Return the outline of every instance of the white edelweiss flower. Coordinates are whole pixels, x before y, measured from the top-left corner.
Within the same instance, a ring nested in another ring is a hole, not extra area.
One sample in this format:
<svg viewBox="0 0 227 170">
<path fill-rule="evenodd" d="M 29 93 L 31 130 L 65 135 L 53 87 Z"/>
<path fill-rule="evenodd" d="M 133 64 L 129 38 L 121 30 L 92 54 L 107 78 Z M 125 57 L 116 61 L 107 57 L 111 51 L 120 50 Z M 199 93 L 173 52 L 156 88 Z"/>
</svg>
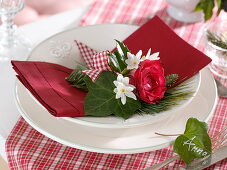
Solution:
<svg viewBox="0 0 227 170">
<path fill-rule="evenodd" d="M 151 55 L 150 56 L 151 52 L 151 48 L 150 48 L 147 53 L 145 57 L 144 55 L 141 59 L 143 61 L 148 59 L 149 60 L 158 60 L 161 59 L 157 56 L 159 56 L 159 52 L 154 53 Z"/>
<path fill-rule="evenodd" d="M 115 83 L 119 83 L 120 82 L 124 84 L 129 84 L 129 78 L 127 77 L 123 77 L 123 75 L 122 74 L 118 74 L 117 79 L 118 80 L 113 82 Z M 116 84 L 115 86 L 117 86 Z"/>
<path fill-rule="evenodd" d="M 142 50 L 141 50 L 135 55 L 129 52 L 127 52 L 127 59 L 125 61 L 127 65 L 127 69 L 137 69 L 140 62 L 140 59 L 142 55 Z"/>
<path fill-rule="evenodd" d="M 116 94 L 116 99 L 122 98 L 121 99 L 121 101 L 123 105 L 126 104 L 126 96 L 130 98 L 134 98 L 132 99 L 137 100 L 135 94 L 134 95 L 133 91 L 135 88 L 135 86 L 129 84 L 129 79 L 128 77 L 124 77 L 120 74 L 119 74 L 116 81 L 113 81 L 113 82 L 116 87 L 114 90 L 114 91 Z"/>
</svg>

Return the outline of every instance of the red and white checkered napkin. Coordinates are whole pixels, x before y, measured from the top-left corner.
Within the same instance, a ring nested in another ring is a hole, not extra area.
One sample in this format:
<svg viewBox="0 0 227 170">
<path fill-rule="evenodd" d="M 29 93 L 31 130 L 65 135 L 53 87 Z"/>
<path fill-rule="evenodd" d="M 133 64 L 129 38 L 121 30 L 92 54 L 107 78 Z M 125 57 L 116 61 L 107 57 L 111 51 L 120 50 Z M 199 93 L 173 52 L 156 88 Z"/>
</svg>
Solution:
<svg viewBox="0 0 227 170">
<path fill-rule="evenodd" d="M 91 81 L 96 81 L 97 78 L 102 71 L 107 70 L 107 71 L 111 71 L 111 69 L 108 63 L 108 55 L 109 51 L 108 50 L 106 51 L 98 52 L 95 50 L 89 47 L 81 42 L 79 42 L 75 40 L 75 44 L 76 43 L 81 55 L 81 56 L 85 61 L 86 65 L 89 69 L 90 70 L 85 70 L 82 72 L 86 74 L 93 80 Z"/>
<path fill-rule="evenodd" d="M 110 170 L 114 169 L 119 170 L 125 169 L 130 170 L 140 170 L 173 156 L 172 148 L 170 147 L 151 152 L 136 154 L 119 155 L 107 154 L 103 154 L 84 151 L 66 146 L 52 140 L 39 133 L 34 129 L 22 118 L 20 118 L 8 138 L 6 144 L 6 150 L 10 168 L 13 169 L 70 169 L 91 170 L 98 169 Z M 109 0 L 107 1 L 99 1 L 95 2 L 82 19 L 81 25 L 108 23 L 125 23 L 139 25 L 144 23 L 154 15 L 158 15 L 168 25 L 177 32 L 177 34 L 196 47 L 201 49 L 202 39 L 201 40 L 202 31 L 205 27 L 205 23 L 186 24 L 175 21 L 168 16 L 166 10 L 166 4 L 164 0 Z M 216 107 L 215 112 L 209 123 L 209 134 L 212 136 L 221 130 L 226 125 L 227 119 L 227 99 L 220 98 Z M 219 169 L 227 169 L 227 160 L 224 160 L 212 166 L 208 170 Z M 169 169 L 176 169 L 182 163 L 178 160 L 171 164 Z M 225 16 L 221 14 L 220 19 L 224 20 Z"/>
</svg>

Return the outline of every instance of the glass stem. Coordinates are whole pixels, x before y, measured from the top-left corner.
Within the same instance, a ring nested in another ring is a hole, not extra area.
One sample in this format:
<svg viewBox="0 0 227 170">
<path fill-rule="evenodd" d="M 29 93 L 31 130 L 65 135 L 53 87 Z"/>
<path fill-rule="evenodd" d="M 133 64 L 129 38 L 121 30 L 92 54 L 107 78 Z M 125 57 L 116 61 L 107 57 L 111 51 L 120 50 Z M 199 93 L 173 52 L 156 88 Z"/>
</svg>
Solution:
<svg viewBox="0 0 227 170">
<path fill-rule="evenodd" d="M 6 46 L 10 46 L 14 44 L 14 36 L 16 29 L 16 25 L 14 25 L 14 19 L 15 15 L 11 13 L 11 14 L 2 15 L 2 26 L 1 24 L 2 34 L 1 43 Z"/>
</svg>

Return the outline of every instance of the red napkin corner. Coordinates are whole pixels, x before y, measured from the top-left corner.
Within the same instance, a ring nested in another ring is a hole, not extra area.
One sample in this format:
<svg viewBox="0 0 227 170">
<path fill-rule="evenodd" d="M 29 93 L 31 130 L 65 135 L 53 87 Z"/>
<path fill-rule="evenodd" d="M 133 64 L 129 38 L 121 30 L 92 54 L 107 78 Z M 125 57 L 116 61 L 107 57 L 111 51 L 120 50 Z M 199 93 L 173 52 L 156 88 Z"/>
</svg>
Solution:
<svg viewBox="0 0 227 170">
<path fill-rule="evenodd" d="M 76 117 L 85 116 L 83 106 L 86 93 L 71 86 L 65 79 L 73 70 L 56 64 L 43 62 L 29 61 L 12 61 L 13 68 L 18 74 L 18 78 L 24 85 L 34 96 L 53 116 L 60 117 Z M 134 54 L 141 50 L 145 53 L 147 52 L 149 48 L 152 48 L 152 52 L 160 52 L 159 56 L 164 66 L 165 71 L 165 75 L 172 74 L 178 74 L 181 81 L 183 81 L 191 77 L 201 70 L 204 67 L 211 62 L 211 59 L 198 50 L 193 47 L 183 40 L 177 35 L 162 21 L 156 16 L 146 23 L 124 40 L 124 42 Z"/>
<path fill-rule="evenodd" d="M 60 117 L 77 117 L 84 116 L 84 109 L 83 105 L 86 94 L 85 92 L 78 89 L 72 87 L 65 79 L 73 70 L 59 65 L 45 62 L 23 61 L 11 61 L 14 69 L 18 75 L 17 77 L 21 82 L 32 94 L 36 98 L 53 116 Z"/>
<path fill-rule="evenodd" d="M 211 59 L 200 51 L 195 48 L 189 44 L 181 38 L 170 28 L 162 21 L 159 17 L 155 16 L 147 22 L 123 41 L 126 46 L 130 49 L 132 53 L 136 54 L 141 49 L 145 55 L 150 48 L 152 49 L 152 53 L 156 52 L 160 52 L 159 56 L 164 68 L 165 75 L 174 74 L 178 74 L 179 78 L 179 83 L 180 83 L 188 79 L 197 73 L 203 68 L 211 62 Z"/>
</svg>

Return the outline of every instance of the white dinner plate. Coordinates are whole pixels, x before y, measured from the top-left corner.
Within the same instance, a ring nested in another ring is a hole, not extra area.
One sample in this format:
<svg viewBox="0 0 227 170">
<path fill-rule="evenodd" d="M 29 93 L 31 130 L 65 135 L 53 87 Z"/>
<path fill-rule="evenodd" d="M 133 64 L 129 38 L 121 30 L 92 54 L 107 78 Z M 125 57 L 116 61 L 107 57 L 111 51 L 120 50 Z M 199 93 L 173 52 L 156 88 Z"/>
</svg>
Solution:
<svg viewBox="0 0 227 170">
<path fill-rule="evenodd" d="M 153 134 L 156 132 L 170 134 L 183 133 L 187 119 L 193 117 L 206 122 L 212 114 L 217 100 L 217 93 L 215 83 L 208 69 L 203 69 L 201 72 L 201 79 L 199 88 L 197 94 L 189 104 L 182 109 L 177 110 L 175 113 L 165 117 L 153 123 L 138 127 L 122 128 L 112 128 L 92 127 L 64 119 L 54 117 L 32 97 L 29 91 L 18 81 L 16 84 L 15 96 L 17 106 L 21 114 L 26 121 L 38 131 L 52 139 L 66 145 L 80 149 L 94 152 L 120 154 L 138 153 L 160 149 L 169 145 L 176 137 L 163 137 Z M 76 63 L 84 64 L 80 59 L 78 49 L 74 46 L 73 41 L 75 39 L 81 41 L 98 50 L 112 49 L 115 45 L 114 39 L 123 40 L 128 35 L 132 33 L 137 27 L 128 25 L 108 24 L 106 25 L 100 25 L 84 27 L 67 31 L 56 35 L 46 40 L 33 50 L 29 60 L 53 62 L 58 63 L 73 68 L 75 68 Z M 103 39 L 105 39 L 105 43 L 103 43 Z"/>
<path fill-rule="evenodd" d="M 41 133 L 54 140 L 65 145 L 76 148 L 89 151 L 102 153 L 125 154 L 145 152 L 160 149 L 169 146 L 176 137 L 166 137 L 158 136 L 153 133 L 157 132 L 167 134 L 178 134 L 184 132 L 185 124 L 188 118 L 193 117 L 197 118 L 202 121 L 208 121 L 214 110 L 217 100 L 217 96 L 216 85 L 208 69 L 203 69 L 201 72 L 201 84 L 197 94 L 190 104 L 185 107 L 183 112 L 179 111 L 162 120 L 156 122 L 148 125 L 130 128 L 124 128 L 120 129 L 112 128 L 95 128 L 79 124 L 59 118 L 57 118 L 48 113 L 47 110 L 34 100 L 27 89 L 18 81 L 16 84 L 16 103 L 21 115 L 28 123 Z"/>
<path fill-rule="evenodd" d="M 112 50 L 116 45 L 114 39 L 123 40 L 138 28 L 137 26 L 128 25 L 122 24 L 101 24 L 103 25 L 98 25 L 76 28 L 62 32 L 53 36 L 39 44 L 31 53 L 29 60 L 38 61 L 44 61 L 61 64 L 67 67 L 74 68 L 79 63 L 84 64 L 81 58 L 78 50 L 75 44 L 74 45 L 74 40 L 78 40 L 99 51 L 104 50 Z M 193 95 L 182 102 L 168 110 L 157 114 L 149 115 L 150 114 L 142 115 L 134 115 L 130 118 L 126 120 L 115 116 L 101 117 L 93 117 L 95 116 L 83 117 L 71 118 L 67 117 L 62 119 L 87 126 L 109 128 L 125 128 L 139 126 L 148 124 L 153 123 L 171 115 L 171 114 L 175 114 L 176 111 L 181 110 L 188 104 L 191 102 L 195 95 Z M 194 91 L 196 95 L 198 91 L 200 83 L 200 72 L 196 75 L 189 79 L 186 83 L 190 83 L 190 90 Z"/>
</svg>

